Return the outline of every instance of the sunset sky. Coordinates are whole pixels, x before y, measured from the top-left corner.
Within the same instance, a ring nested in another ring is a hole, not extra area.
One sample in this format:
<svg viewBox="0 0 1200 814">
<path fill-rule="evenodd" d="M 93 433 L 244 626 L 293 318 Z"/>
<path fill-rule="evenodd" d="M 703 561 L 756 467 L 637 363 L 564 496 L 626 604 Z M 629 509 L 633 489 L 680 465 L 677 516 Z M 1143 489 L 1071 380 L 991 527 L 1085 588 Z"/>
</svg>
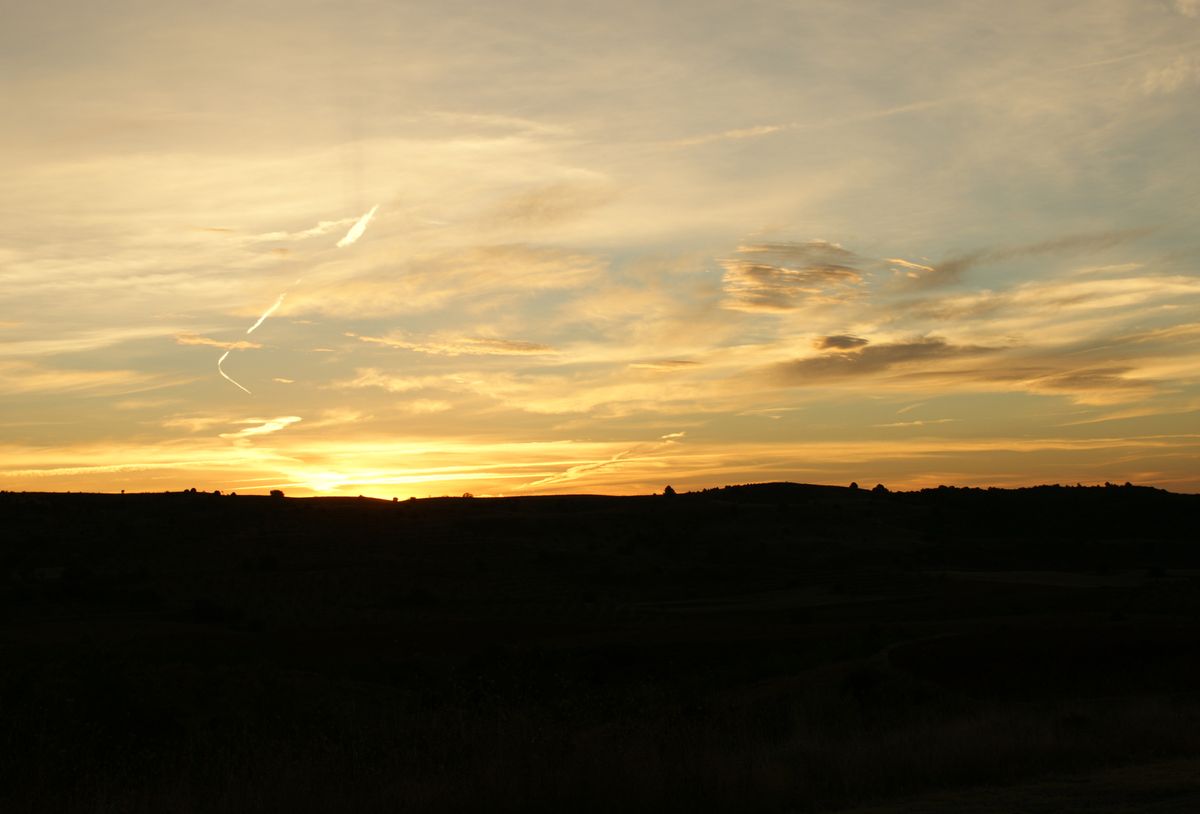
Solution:
<svg viewBox="0 0 1200 814">
<path fill-rule="evenodd" d="M 572 492 L 640 493 L 772 480 L 907 487 L 1125 481 L 1200 491 L 1200 0 L 897 2 L 854 0 L 604 2 L 112 2 L 7 3 L 0 35 L 0 488 L 12 490 L 208 490 L 398 496 Z"/>
</svg>

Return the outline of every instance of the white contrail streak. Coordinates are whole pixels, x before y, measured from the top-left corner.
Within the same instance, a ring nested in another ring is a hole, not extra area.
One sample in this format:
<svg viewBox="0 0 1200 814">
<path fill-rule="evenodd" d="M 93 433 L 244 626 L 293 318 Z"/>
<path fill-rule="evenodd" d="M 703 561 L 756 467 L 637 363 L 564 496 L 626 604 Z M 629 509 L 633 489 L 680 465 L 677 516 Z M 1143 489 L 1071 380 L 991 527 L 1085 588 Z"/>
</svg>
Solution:
<svg viewBox="0 0 1200 814">
<path fill-rule="evenodd" d="M 361 238 L 379 207 L 377 203 L 353 224 L 344 237 L 336 243 L 337 248 L 342 248 L 351 245 Z M 247 329 L 246 334 L 251 334 L 265 322 L 282 304 L 288 292 L 286 291 L 279 295 L 273 304 Z M 230 354 L 232 348 L 225 351 L 218 360 L 217 367 L 218 371 L 222 377 L 246 393 L 251 395 L 251 391 L 225 373 L 223 369 L 223 363 Z M 292 285 L 298 284 L 301 279 L 297 279 Z"/>
<path fill-rule="evenodd" d="M 377 203 L 353 225 L 342 239 L 337 242 L 337 248 L 342 248 L 350 245 L 354 243 L 362 236 L 365 231 L 367 226 L 379 207 Z"/>
<path fill-rule="evenodd" d="M 280 294 L 276 300 L 245 333 L 250 334 L 255 330 L 270 316 L 280 307 L 286 296 L 286 292 Z"/>
<path fill-rule="evenodd" d="M 222 365 L 225 360 L 230 354 L 231 350 L 226 350 L 224 354 L 218 359 L 217 367 L 219 374 L 224 378 L 248 394 L 252 393 L 248 389 L 233 379 L 223 371 Z"/>
</svg>

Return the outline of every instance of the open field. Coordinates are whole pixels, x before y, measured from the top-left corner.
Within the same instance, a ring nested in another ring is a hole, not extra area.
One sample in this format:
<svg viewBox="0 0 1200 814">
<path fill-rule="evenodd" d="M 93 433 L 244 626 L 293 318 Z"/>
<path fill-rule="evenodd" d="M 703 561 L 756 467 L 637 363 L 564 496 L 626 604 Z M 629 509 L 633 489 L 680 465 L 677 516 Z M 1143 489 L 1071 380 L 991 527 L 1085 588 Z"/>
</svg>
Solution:
<svg viewBox="0 0 1200 814">
<path fill-rule="evenodd" d="M 769 483 L 674 496 L 438 499 L 401 502 L 208 495 L 0 494 L 5 534 L 0 546 L 0 806 L 6 811 L 207 811 L 690 810 L 795 811 L 1191 810 L 1200 791 L 1187 777 L 1200 751 L 1200 554 L 1193 539 L 1200 498 L 1132 487 L 890 493 Z M 1101 800 L 1080 778 L 1126 790 Z"/>
</svg>

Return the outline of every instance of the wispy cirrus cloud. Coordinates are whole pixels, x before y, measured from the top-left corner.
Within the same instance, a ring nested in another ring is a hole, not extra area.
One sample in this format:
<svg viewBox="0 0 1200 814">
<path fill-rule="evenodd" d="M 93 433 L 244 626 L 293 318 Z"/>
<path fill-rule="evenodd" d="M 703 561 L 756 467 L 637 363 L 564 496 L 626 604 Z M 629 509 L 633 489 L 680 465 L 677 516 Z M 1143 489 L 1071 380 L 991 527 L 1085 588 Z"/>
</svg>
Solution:
<svg viewBox="0 0 1200 814">
<path fill-rule="evenodd" d="M 517 193 L 502 199 L 494 205 L 491 211 L 483 216 L 484 222 L 491 226 L 508 229 L 542 230 L 560 225 L 581 217 L 613 200 L 616 196 L 614 185 L 605 178 L 593 173 L 580 178 L 562 180 Z"/>
<path fill-rule="evenodd" d="M 131 370 L 99 370 L 54 368 L 27 361 L 0 361 L 0 392 L 11 394 L 79 394 L 90 393 L 111 395 L 136 392 L 153 386 L 163 381 L 152 374 Z"/>
<path fill-rule="evenodd" d="M 52 356 L 84 352 L 100 351 L 115 345 L 149 339 L 158 339 L 172 334 L 176 329 L 153 325 L 147 326 L 134 326 L 120 325 L 81 331 L 52 332 L 44 326 L 38 326 L 37 335 L 6 341 L 0 345 L 0 357 L 25 357 Z M 12 323 L 11 327 L 22 327 L 24 323 Z"/>
<path fill-rule="evenodd" d="M 230 424 L 232 420 L 229 416 L 217 415 L 176 414 L 165 419 L 160 423 L 163 428 L 175 430 L 181 430 L 188 433 L 196 433 L 203 432 L 209 429 Z"/>
<path fill-rule="evenodd" d="M 1074 395 L 1076 402 L 1099 404 L 1120 403 L 1152 395 L 1157 389 L 1153 382 L 1131 378 L 1130 374 L 1137 373 L 1137 368 L 1126 366 L 1112 366 L 1108 367 L 1072 369 L 1026 379 L 1023 383 L 1032 391 L 1052 394 L 1063 393 Z"/>
<path fill-rule="evenodd" d="M 662 435 L 657 441 L 637 445 L 621 450 L 602 460 L 576 464 L 559 473 L 545 477 L 517 487 L 522 490 L 554 487 L 593 476 L 605 470 L 615 470 L 627 467 L 645 468 L 649 463 L 652 467 L 654 460 L 660 452 L 679 443 L 686 433 L 679 431 Z"/>
<path fill-rule="evenodd" d="M 916 278 L 923 274 L 930 274 L 936 271 L 934 267 L 899 258 L 894 258 L 888 257 L 885 261 L 905 270 L 910 278 Z"/>
<path fill-rule="evenodd" d="M 1146 236 L 1154 230 L 1146 228 L 1133 228 L 1090 233 L 1066 235 L 1041 241 L 1013 246 L 980 249 L 956 256 L 927 267 L 894 259 L 888 260 L 910 269 L 923 272 L 910 279 L 917 285 L 925 287 L 947 285 L 959 282 L 966 272 L 978 266 L 1012 260 L 1058 254 L 1092 252 L 1099 251 Z"/>
<path fill-rule="evenodd" d="M 917 363 L 926 366 L 935 362 L 978 357 L 995 352 L 996 348 L 952 344 L 941 337 L 923 337 L 914 340 L 856 346 L 849 350 L 840 350 L 822 355 L 793 360 L 775 365 L 772 369 L 773 376 L 782 383 L 795 386 L 818 384 L 827 381 L 870 376 Z"/>
<path fill-rule="evenodd" d="M 227 341 L 215 339 L 197 334 L 181 333 L 174 336 L 176 344 L 185 345 L 213 347 L 228 350 L 255 349 L 263 347 L 258 343 L 246 340 Z"/>
<path fill-rule="evenodd" d="M 491 309 L 515 296 L 579 288 L 600 279 L 608 264 L 604 258 L 581 251 L 525 244 L 503 244 L 417 252 L 404 255 L 397 261 L 395 245 L 367 253 L 353 265 L 320 266 L 307 276 L 306 287 L 292 292 L 285 308 L 287 313 L 363 318 L 427 312 L 454 304 L 472 306 L 476 311 Z"/>
<path fill-rule="evenodd" d="M 250 239 L 256 242 L 283 242 L 300 241 L 325 235 L 355 222 L 355 218 L 344 218 L 335 220 L 323 220 L 311 227 L 292 232 L 284 231 L 272 231 L 252 235 Z M 207 229 L 206 231 L 233 233 L 237 230 L 225 228 L 219 229 Z"/>
<path fill-rule="evenodd" d="M 1115 276 L 1078 275 L 1026 282 L 1003 289 L 950 294 L 901 303 L 895 308 L 896 320 L 935 321 L 942 324 L 952 322 L 975 335 L 989 334 L 993 336 L 1025 334 L 1035 341 L 1063 341 L 1121 329 L 1112 323 L 1112 314 L 1118 313 L 1130 319 L 1162 312 L 1163 306 L 1196 304 L 1200 299 L 1200 278 L 1186 275 L 1140 274 L 1120 274 Z"/>
<path fill-rule="evenodd" d="M 839 117 L 829 117 L 807 121 L 797 121 L 747 126 L 673 140 L 667 143 L 675 147 L 694 147 L 720 142 L 754 139 L 777 134 L 798 131 L 829 129 L 921 112 L 966 100 L 969 95 L 911 101 L 913 102 L 854 113 Z"/>
<path fill-rule="evenodd" d="M 419 415 L 424 415 L 448 412 L 454 409 L 453 403 L 440 399 L 416 399 L 396 405 L 401 411 Z"/>
<path fill-rule="evenodd" d="M 357 368 L 351 378 L 338 380 L 331 383 L 330 387 L 336 389 L 358 389 L 377 388 L 392 393 L 400 393 L 457 383 L 455 378 L 440 375 L 426 376 L 415 376 L 390 373 L 378 368 Z"/>
<path fill-rule="evenodd" d="M 1170 94 L 1189 86 L 1200 84 L 1200 57 L 1185 54 L 1177 56 L 1174 60 L 1167 64 L 1147 70 L 1143 78 L 1141 86 L 1144 93 L 1148 95 Z"/>
<path fill-rule="evenodd" d="M 882 428 L 898 428 L 921 427 L 957 422 L 957 419 L 949 418 L 942 418 L 938 419 L 929 419 L 893 422 L 873 425 Z"/>
<path fill-rule="evenodd" d="M 673 372 L 690 369 L 699 365 L 700 363 L 694 360 L 678 359 L 666 359 L 662 360 L 652 360 L 629 363 L 628 367 L 632 369 L 667 372 Z"/>
<path fill-rule="evenodd" d="M 356 337 L 363 342 L 427 354 L 449 356 L 477 355 L 522 356 L 544 356 L 559 353 L 553 346 L 533 342 L 493 337 L 438 335 L 421 339 L 414 339 L 395 334 L 381 337 L 347 335 Z"/>
<path fill-rule="evenodd" d="M 269 419 L 253 418 L 241 420 L 233 423 L 246 426 L 239 430 L 220 434 L 221 438 L 237 441 L 278 432 L 302 420 L 299 416 L 289 415 Z"/>
</svg>

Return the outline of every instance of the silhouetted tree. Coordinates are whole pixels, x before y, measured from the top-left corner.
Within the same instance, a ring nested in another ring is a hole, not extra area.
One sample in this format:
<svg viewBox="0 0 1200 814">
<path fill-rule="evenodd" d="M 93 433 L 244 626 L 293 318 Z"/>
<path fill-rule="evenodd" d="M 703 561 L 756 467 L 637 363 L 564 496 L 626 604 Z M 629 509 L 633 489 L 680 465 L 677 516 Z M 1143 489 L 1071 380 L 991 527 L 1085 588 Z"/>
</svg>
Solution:
<svg viewBox="0 0 1200 814">
<path fill-rule="evenodd" d="M 857 482 L 852 482 L 849 487 L 852 490 L 856 490 L 859 488 Z"/>
<path fill-rule="evenodd" d="M 663 495 L 667 497 L 675 496 L 676 492 L 671 485 L 667 485 L 664 490 Z"/>
<path fill-rule="evenodd" d="M 270 496 L 274 498 L 284 498 L 284 492 L 278 489 L 270 490 Z"/>
</svg>

